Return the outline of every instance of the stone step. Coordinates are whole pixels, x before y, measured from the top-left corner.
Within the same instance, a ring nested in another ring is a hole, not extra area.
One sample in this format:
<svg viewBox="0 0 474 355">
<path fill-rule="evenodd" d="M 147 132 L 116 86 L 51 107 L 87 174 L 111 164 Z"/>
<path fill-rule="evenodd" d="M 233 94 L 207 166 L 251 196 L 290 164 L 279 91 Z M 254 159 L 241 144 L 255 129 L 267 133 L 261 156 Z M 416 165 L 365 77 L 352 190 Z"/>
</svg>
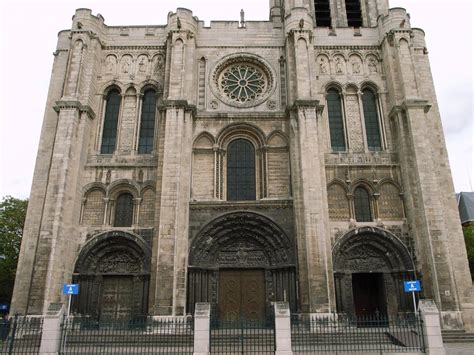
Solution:
<svg viewBox="0 0 474 355">
<path fill-rule="evenodd" d="M 443 330 L 442 332 L 443 342 L 446 343 L 474 343 L 474 333 L 466 333 L 465 331 L 459 330 Z"/>
</svg>

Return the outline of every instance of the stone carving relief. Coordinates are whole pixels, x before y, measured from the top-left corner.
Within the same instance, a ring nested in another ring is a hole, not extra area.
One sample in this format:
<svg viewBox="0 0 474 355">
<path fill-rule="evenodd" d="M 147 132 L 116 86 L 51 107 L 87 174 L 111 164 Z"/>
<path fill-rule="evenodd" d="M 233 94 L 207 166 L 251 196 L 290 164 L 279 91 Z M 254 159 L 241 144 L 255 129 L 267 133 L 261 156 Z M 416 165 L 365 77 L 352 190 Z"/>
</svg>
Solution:
<svg viewBox="0 0 474 355">
<path fill-rule="evenodd" d="M 263 217 L 252 213 L 238 212 L 221 216 L 205 227 L 193 241 L 190 256 L 190 265 L 196 266 L 239 265 L 253 264 L 262 266 L 267 265 L 291 264 L 295 262 L 291 243 L 279 228 L 272 222 Z M 250 234 L 246 231 L 250 228 L 254 231 Z"/>
<path fill-rule="evenodd" d="M 164 72 L 164 59 L 163 55 L 159 54 L 153 57 L 153 74 L 155 75 L 162 76 Z"/>
<path fill-rule="evenodd" d="M 350 61 L 352 70 L 352 74 L 355 75 L 362 74 L 362 62 L 358 55 L 353 55 L 350 57 Z"/>
<path fill-rule="evenodd" d="M 325 74 L 329 74 L 329 64 L 328 60 L 326 56 L 319 56 L 317 60 L 319 68 L 319 73 L 323 75 Z"/>
<path fill-rule="evenodd" d="M 114 75 L 116 73 L 117 59 L 114 55 L 110 55 L 106 57 L 106 65 L 105 63 L 106 70 L 106 74 L 110 74 Z"/>
<path fill-rule="evenodd" d="M 380 189 L 380 196 L 378 200 L 379 214 L 380 219 L 387 219 L 398 220 L 403 218 L 403 206 L 400 194 L 396 186 L 390 183 L 384 183 Z"/>
<path fill-rule="evenodd" d="M 369 71 L 370 74 L 374 74 L 378 73 L 378 66 L 377 59 L 373 56 L 371 56 L 367 58 L 368 67 Z"/>
<path fill-rule="evenodd" d="M 349 203 L 347 198 L 345 189 L 341 186 L 337 184 L 332 184 L 328 189 L 328 199 L 329 215 L 330 219 L 335 220 L 341 220 L 345 221 L 349 220 L 350 216 L 349 207 Z"/>
<path fill-rule="evenodd" d="M 269 264 L 266 256 L 264 252 L 258 247 L 250 243 L 246 242 L 239 242 L 239 243 L 231 245 L 223 249 L 218 252 L 216 260 L 217 264 L 224 266 L 263 266 Z"/>
<path fill-rule="evenodd" d="M 107 254 L 99 261 L 97 269 L 97 273 L 140 273 L 140 262 L 128 253 L 121 251 L 123 252 L 119 252 Z"/>
<path fill-rule="evenodd" d="M 335 70 L 336 74 L 341 75 L 345 73 L 345 62 L 344 57 L 340 56 L 335 56 L 334 61 Z"/>
<path fill-rule="evenodd" d="M 124 55 L 121 60 L 121 71 L 124 75 L 125 74 L 131 73 L 132 57 L 129 55 Z"/>
<path fill-rule="evenodd" d="M 352 152 L 364 152 L 364 147 L 363 134 L 362 130 L 360 112 L 359 102 L 357 94 L 351 94 L 346 96 L 347 122 L 347 126 L 352 128 L 348 130 L 349 146 Z"/>
<path fill-rule="evenodd" d="M 140 55 L 138 59 L 138 73 L 142 75 L 146 74 L 148 65 L 148 57 L 145 55 Z"/>
<path fill-rule="evenodd" d="M 273 100 L 269 100 L 267 103 L 267 105 L 268 109 L 273 110 L 275 110 L 277 108 L 277 104 L 276 101 Z"/>
</svg>

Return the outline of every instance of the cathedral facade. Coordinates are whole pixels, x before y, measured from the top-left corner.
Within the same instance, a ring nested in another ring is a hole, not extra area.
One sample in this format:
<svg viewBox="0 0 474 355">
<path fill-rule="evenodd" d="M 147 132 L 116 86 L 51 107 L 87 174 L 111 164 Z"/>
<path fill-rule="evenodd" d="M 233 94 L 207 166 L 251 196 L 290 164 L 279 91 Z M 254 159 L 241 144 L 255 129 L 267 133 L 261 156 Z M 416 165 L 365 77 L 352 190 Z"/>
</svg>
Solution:
<svg viewBox="0 0 474 355">
<path fill-rule="evenodd" d="M 64 283 L 79 283 L 79 295 L 74 297 L 73 311 L 106 320 L 148 315 L 160 316 L 193 314 L 195 302 L 210 302 L 213 314 L 221 318 L 263 318 L 270 314 L 273 301 L 287 301 L 293 313 L 343 313 L 354 315 L 395 314 L 412 310 L 411 295 L 404 292 L 403 281 L 419 279 L 423 287 L 419 297 L 434 299 L 442 314 L 444 329 L 474 329 L 474 295 L 423 31 L 412 27 L 406 9 L 389 7 L 388 0 L 270 0 L 269 21 L 214 21 L 207 27 L 188 8 L 170 12 L 165 25 L 110 27 L 88 9 L 77 9 L 70 29 L 59 33 L 11 310 L 23 314 L 44 314 L 52 304 L 66 302 L 61 292 Z"/>
</svg>

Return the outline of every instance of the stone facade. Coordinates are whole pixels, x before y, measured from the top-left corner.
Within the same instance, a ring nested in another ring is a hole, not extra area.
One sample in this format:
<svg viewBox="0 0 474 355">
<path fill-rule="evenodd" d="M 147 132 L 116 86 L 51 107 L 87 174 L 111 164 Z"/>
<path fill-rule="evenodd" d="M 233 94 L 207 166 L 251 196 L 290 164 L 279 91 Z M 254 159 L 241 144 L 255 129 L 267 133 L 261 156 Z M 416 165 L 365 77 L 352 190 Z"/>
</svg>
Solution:
<svg viewBox="0 0 474 355">
<path fill-rule="evenodd" d="M 109 27 L 88 9 L 77 9 L 70 29 L 59 33 L 11 310 L 16 313 L 44 314 L 51 303 L 66 301 L 61 291 L 64 282 L 79 282 L 81 291 L 72 308 L 77 312 L 115 318 L 143 315 L 181 315 L 193 312 L 195 302 L 211 302 L 213 312 L 231 312 L 233 302 L 250 316 L 264 315 L 275 301 L 288 301 L 293 312 L 316 313 L 345 312 L 353 315 L 380 311 L 389 315 L 410 310 L 410 298 L 402 292 L 402 281 L 415 278 L 422 279 L 422 297 L 434 299 L 441 312 L 443 328 L 474 329 L 474 296 L 423 31 L 412 27 L 405 9 L 389 9 L 387 0 L 349 1 L 270 0 L 270 21 L 214 21 L 208 28 L 189 10 L 180 8 L 169 14 L 167 24 L 158 26 Z M 248 297 L 255 299 L 255 309 L 244 309 Z"/>
</svg>

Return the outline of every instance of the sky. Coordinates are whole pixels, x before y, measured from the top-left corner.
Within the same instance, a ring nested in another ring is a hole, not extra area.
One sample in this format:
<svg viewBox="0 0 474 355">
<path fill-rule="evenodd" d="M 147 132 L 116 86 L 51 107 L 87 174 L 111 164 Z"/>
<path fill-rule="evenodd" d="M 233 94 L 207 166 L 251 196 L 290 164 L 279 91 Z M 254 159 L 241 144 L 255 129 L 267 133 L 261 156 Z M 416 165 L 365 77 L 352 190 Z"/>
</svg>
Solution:
<svg viewBox="0 0 474 355">
<path fill-rule="evenodd" d="M 19 198 L 27 198 L 30 191 L 37 150 L 58 33 L 61 29 L 70 29 L 72 16 L 77 8 L 90 8 L 94 14 L 103 14 L 106 25 L 164 25 L 169 11 L 175 11 L 178 6 L 192 10 L 193 14 L 208 25 L 211 20 L 240 20 L 240 9 L 244 9 L 246 20 L 268 20 L 269 0 L 80 0 L 0 0 L 0 197 L 10 195 Z M 422 28 L 426 32 L 427 42 L 453 177 L 456 191 L 471 191 L 474 183 L 473 164 L 474 160 L 473 99 L 473 0 L 390 0 L 391 7 L 405 7 L 410 14 L 412 27 Z"/>
</svg>

